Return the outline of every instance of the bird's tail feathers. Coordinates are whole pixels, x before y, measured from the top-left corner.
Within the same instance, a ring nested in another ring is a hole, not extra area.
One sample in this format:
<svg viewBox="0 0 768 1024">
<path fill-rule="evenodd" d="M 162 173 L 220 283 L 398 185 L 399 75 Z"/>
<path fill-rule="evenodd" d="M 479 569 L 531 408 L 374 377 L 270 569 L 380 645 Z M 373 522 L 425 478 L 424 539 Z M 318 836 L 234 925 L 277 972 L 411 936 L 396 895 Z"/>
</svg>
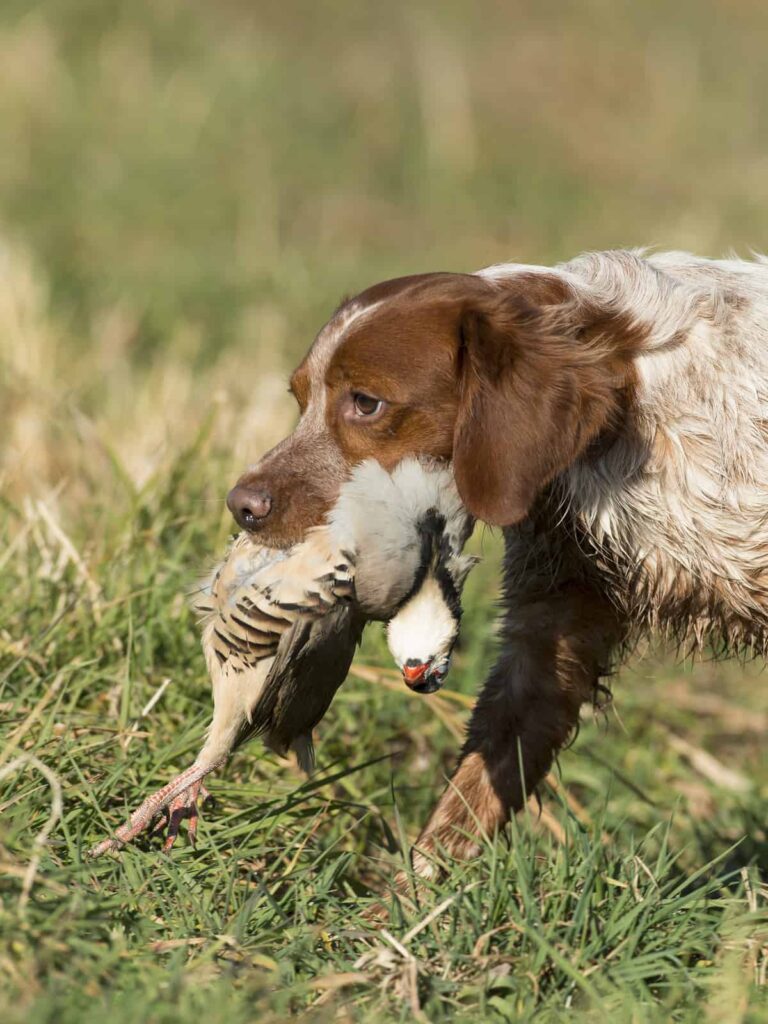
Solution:
<svg viewBox="0 0 768 1024">
<path fill-rule="evenodd" d="M 296 756 L 300 769 L 308 775 L 312 775 L 315 765 L 315 755 L 312 735 L 308 733 L 300 736 L 292 741 L 291 746 Z"/>
</svg>

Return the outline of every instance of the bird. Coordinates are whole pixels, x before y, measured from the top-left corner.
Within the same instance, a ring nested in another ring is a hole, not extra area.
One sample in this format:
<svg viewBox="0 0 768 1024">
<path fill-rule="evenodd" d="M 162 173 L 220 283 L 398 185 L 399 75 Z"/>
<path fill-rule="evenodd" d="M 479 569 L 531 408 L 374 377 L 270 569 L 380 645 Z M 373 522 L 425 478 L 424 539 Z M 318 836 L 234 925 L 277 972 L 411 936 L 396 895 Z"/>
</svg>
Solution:
<svg viewBox="0 0 768 1024">
<path fill-rule="evenodd" d="M 292 748 L 302 769 L 310 772 L 314 761 L 312 734 L 347 675 L 364 627 L 371 620 L 387 622 L 387 642 L 409 688 L 428 694 L 442 685 L 459 630 L 462 586 L 477 558 L 461 553 L 474 524 L 461 502 L 449 466 L 409 457 L 389 472 L 373 459 L 356 465 L 322 526 L 311 528 L 299 543 L 284 549 L 267 548 L 246 532 L 235 537 L 225 558 L 199 587 L 192 599 L 202 627 L 202 645 L 213 691 L 214 713 L 203 747 L 192 765 L 146 799 L 115 833 L 93 846 L 89 854 L 95 857 L 120 848 L 151 827 L 160 813 L 165 813 L 165 851 L 172 849 L 182 821 L 188 818 L 188 837 L 195 843 L 200 805 L 209 795 L 202 780 L 225 763 L 232 752 L 252 736 L 261 735 L 267 747 L 282 755 Z"/>
</svg>

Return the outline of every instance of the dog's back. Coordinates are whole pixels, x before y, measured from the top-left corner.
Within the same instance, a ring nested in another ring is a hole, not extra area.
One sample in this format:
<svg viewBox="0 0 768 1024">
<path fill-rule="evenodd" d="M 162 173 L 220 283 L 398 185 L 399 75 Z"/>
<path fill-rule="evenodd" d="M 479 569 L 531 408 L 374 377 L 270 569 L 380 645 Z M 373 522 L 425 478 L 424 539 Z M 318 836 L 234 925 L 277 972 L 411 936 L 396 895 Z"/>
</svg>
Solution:
<svg viewBox="0 0 768 1024">
<path fill-rule="evenodd" d="M 627 253 L 586 255 L 562 267 L 609 303 L 631 313 L 650 330 L 635 363 L 637 380 L 613 443 L 578 460 L 561 479 L 558 500 L 565 499 L 579 531 L 601 561 L 612 592 L 636 632 L 647 626 L 702 640 L 712 633 L 728 646 L 753 645 L 764 648 L 768 632 L 768 261 L 706 261 L 679 252 L 648 257 Z"/>
</svg>

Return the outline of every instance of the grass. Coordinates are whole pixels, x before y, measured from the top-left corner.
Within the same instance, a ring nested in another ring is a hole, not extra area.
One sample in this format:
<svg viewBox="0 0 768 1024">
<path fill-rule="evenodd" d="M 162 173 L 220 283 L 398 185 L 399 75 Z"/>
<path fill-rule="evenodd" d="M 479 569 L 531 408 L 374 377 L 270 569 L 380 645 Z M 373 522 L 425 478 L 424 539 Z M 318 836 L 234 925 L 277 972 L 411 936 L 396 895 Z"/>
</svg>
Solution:
<svg viewBox="0 0 768 1024">
<path fill-rule="evenodd" d="M 591 246 L 655 243 L 714 253 L 765 245 L 766 7 L 756 3 L 628 3 L 469 5 L 242 3 L 7 0 L 0 19 L 0 206 L 0 1018 L 5 1022 L 145 1021 L 420 1020 L 768 1021 L 768 836 L 766 832 L 768 695 L 761 664 L 679 664 L 653 651 L 612 680 L 615 702 L 603 716 L 589 713 L 535 806 L 413 907 L 403 901 L 383 932 L 363 917 L 398 868 L 452 766 L 471 698 L 492 659 L 500 539 L 486 530 L 472 540 L 483 561 L 469 581 L 461 651 L 442 694 L 417 698 L 394 677 L 380 631 L 370 629 L 355 667 L 319 730 L 317 774 L 309 781 L 252 743 L 216 779 L 196 851 L 183 844 L 167 859 L 146 843 L 94 864 L 83 851 L 196 752 L 211 708 L 205 669 L 185 591 L 221 550 L 231 526 L 221 498 L 243 465 L 291 428 L 285 373 L 341 296 L 378 278 L 437 266 L 464 270 L 505 258 L 550 262 Z"/>
<path fill-rule="evenodd" d="M 2 689 L 2 916 L 3 1020 L 142 1021 L 185 1020 L 200 1012 L 213 1021 L 279 1020 L 296 1013 L 364 1020 L 556 1019 L 566 1008 L 595 1020 L 685 1020 L 702 1004 L 724 1009 L 711 1019 L 759 1019 L 768 962 L 765 806 L 768 776 L 762 747 L 766 714 L 765 692 L 754 668 L 703 664 L 692 673 L 648 663 L 616 683 L 621 720 L 586 717 L 574 748 L 562 756 L 562 776 L 545 794 L 541 818 L 534 807 L 472 865 L 459 867 L 414 908 L 397 905 L 386 933 L 371 927 L 362 914 L 387 884 L 448 772 L 474 683 L 492 655 L 486 627 L 493 614 L 498 538 L 477 536 L 486 558 L 469 582 L 464 642 L 446 694 L 419 699 L 394 680 L 380 635 L 372 628 L 355 669 L 320 729 L 319 770 L 310 781 L 251 743 L 213 783 L 216 805 L 205 814 L 196 851 L 181 843 L 171 858 L 160 855 L 156 843 L 128 849 L 117 857 L 88 863 L 84 850 L 196 752 L 209 711 L 209 694 L 192 616 L 180 596 L 217 541 L 215 529 L 189 510 L 207 506 L 198 466 L 210 465 L 203 436 L 170 474 L 154 478 L 93 543 L 76 550 L 56 521 L 29 517 L 6 546 Z M 28 893 L 24 875 L 52 806 L 52 788 L 39 766 L 50 768 L 64 801 Z M 141 711 L 170 679 L 151 711 Z M 697 694 L 703 694 L 701 713 L 690 710 Z"/>
</svg>

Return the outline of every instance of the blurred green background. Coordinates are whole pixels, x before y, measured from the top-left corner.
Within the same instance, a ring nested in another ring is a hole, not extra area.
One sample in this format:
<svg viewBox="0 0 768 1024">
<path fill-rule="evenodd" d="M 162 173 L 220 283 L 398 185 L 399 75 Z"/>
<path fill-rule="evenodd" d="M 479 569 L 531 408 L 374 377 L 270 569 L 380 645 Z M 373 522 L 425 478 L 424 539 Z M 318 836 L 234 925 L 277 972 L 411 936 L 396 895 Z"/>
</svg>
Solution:
<svg viewBox="0 0 768 1024">
<path fill-rule="evenodd" d="M 390 924 L 407 957 L 359 916 L 400 863 L 396 839 L 413 840 L 456 756 L 467 704 L 492 656 L 500 538 L 480 531 L 473 542 L 486 558 L 469 581 L 462 641 L 446 692 L 429 701 L 409 697 L 392 674 L 380 636 L 372 630 L 353 675 L 321 727 L 319 780 L 307 784 L 253 742 L 212 786 L 220 804 L 203 821 L 200 849 L 179 848 L 168 862 L 141 848 L 93 866 L 82 851 L 195 752 L 211 703 L 185 591 L 232 532 L 223 497 L 240 470 L 290 429 L 295 416 L 286 375 L 340 299 L 379 279 L 428 269 L 469 270 L 504 260 L 549 264 L 590 248 L 650 245 L 716 255 L 765 249 L 768 229 L 768 5 L 764 0 L 376 3 L 347 0 L 132 0 L 4 0 L 0 8 L 0 984 L 0 1016 L 7 1021 L 248 1021 L 308 1013 L 313 1020 L 552 1020 L 581 1011 L 587 1020 L 766 1021 L 768 839 L 766 835 L 768 692 L 758 666 L 706 664 L 694 670 L 649 657 L 619 677 L 610 728 L 588 715 L 540 819 L 522 820 L 510 849 L 500 842 Z M 55 771 L 65 802 L 44 850 L 33 845 L 54 804 L 31 756 Z M 430 907 L 444 909 L 409 938 Z"/>
<path fill-rule="evenodd" d="M 549 263 L 585 249 L 654 243 L 712 253 L 761 245 L 767 228 L 765 139 L 768 128 L 768 62 L 764 59 L 768 16 L 764 3 L 705 0 L 696 3 L 554 2 L 487 4 L 196 2 L 7 2 L 3 5 L 0 209 L 7 231 L 31 246 L 52 286 L 55 304 L 84 325 L 117 302 L 137 320 L 140 348 L 160 343 L 182 321 L 205 332 L 212 348 L 231 340 L 259 342 L 249 331 L 247 313 L 273 302 L 286 310 L 291 356 L 301 349 L 339 293 L 361 287 L 377 277 L 436 266 L 469 269 L 500 258 Z"/>
<path fill-rule="evenodd" d="M 645 245 L 688 248 L 710 256 L 762 247 L 768 227 L 768 60 L 768 6 L 760 0 L 526 2 L 441 4 L 168 0 L 159 3 L 74 0 L 35 3 L 5 0 L 0 11 L 0 222 L 5 282 L 29 269 L 38 290 L 33 314 L 54 320 L 57 338 L 50 348 L 21 356 L 11 322 L 0 340 L 4 393 L 15 373 L 16 389 L 64 387 L 84 412 L 106 417 L 136 464 L 151 456 L 119 431 L 126 409 L 111 399 L 112 374 L 149 370 L 168 357 L 195 370 L 202 391 L 188 399 L 196 417 L 214 392 L 239 401 L 270 371 L 281 371 L 301 354 L 339 299 L 380 278 L 429 269 L 469 270 L 497 261 L 554 262 L 588 248 Z M 180 381 L 156 402 L 167 402 L 165 419 L 187 429 L 182 391 L 199 385 Z M 42 462 L 24 460 L 30 488 L 39 482 L 37 471 L 58 473 Z M 228 354 L 230 362 L 211 390 L 203 374 Z M 261 447 L 250 423 L 251 450 Z M 153 443 L 164 430 L 152 424 Z"/>
</svg>

